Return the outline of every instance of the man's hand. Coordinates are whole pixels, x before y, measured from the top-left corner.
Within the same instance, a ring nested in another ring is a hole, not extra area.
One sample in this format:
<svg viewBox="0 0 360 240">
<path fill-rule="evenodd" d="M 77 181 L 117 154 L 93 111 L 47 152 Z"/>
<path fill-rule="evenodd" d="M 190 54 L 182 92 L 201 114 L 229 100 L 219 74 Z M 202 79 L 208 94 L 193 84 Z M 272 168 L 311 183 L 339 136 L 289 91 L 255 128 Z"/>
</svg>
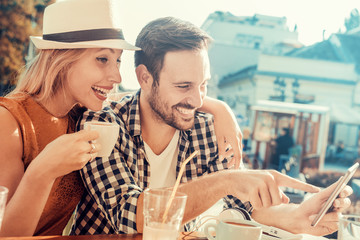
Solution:
<svg viewBox="0 0 360 240">
<path fill-rule="evenodd" d="M 336 183 L 309 198 L 300 204 L 284 204 L 266 209 L 257 210 L 253 212 L 252 217 L 260 223 L 277 227 L 295 234 L 301 234 L 303 233 L 320 236 L 330 234 L 334 232 L 338 229 L 338 218 L 342 211 L 350 206 L 351 202 L 348 196 L 352 194 L 352 188 L 347 185 L 334 202 L 332 211 L 326 214 L 315 227 L 311 226 L 313 220 L 336 186 Z"/>
<path fill-rule="evenodd" d="M 315 227 L 310 227 L 308 233 L 315 235 L 323 235 L 332 233 L 338 229 L 338 218 L 342 211 L 343 211 L 351 205 L 351 200 L 347 197 L 352 194 L 353 190 L 350 186 L 346 186 L 339 195 L 337 199 L 334 201 L 332 211 L 326 214 Z M 311 223 L 315 218 L 317 214 L 325 203 L 335 188 L 337 183 L 337 182 L 327 188 L 323 190 L 319 193 L 314 195 L 299 206 L 299 210 L 304 212 L 308 217 L 307 224 L 311 225 Z"/>
<path fill-rule="evenodd" d="M 320 192 L 319 188 L 290 177 L 274 170 L 228 170 L 229 175 L 231 183 L 228 188 L 228 195 L 232 195 L 235 196 L 243 201 L 250 201 L 254 209 L 266 208 L 283 203 L 288 203 L 289 199 L 282 191 L 279 187 L 289 187 L 309 192 Z"/>
</svg>

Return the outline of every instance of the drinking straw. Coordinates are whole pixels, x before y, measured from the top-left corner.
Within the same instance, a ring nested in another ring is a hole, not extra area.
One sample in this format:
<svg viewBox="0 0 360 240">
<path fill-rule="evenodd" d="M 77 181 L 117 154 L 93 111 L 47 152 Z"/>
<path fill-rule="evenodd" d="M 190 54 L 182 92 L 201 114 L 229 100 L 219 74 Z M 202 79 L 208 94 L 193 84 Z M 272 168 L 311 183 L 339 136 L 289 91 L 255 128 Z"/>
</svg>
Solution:
<svg viewBox="0 0 360 240">
<path fill-rule="evenodd" d="M 169 209 L 174 198 L 178 187 L 180 183 L 180 180 L 182 176 L 186 165 L 198 152 L 196 149 L 182 164 L 177 178 L 169 200 L 168 200 L 165 211 L 163 215 L 163 222 L 161 223 L 165 223 Z"/>
</svg>

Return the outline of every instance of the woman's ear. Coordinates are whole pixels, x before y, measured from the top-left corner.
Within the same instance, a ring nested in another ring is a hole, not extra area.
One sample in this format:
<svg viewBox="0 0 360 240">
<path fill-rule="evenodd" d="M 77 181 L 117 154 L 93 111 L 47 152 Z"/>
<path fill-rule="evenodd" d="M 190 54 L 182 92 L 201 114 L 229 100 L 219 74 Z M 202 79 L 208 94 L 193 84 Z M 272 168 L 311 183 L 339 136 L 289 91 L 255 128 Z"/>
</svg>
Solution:
<svg viewBox="0 0 360 240">
<path fill-rule="evenodd" d="M 136 73 L 137 79 L 141 88 L 145 90 L 146 89 L 152 86 L 153 80 L 152 76 L 145 65 L 142 64 L 138 66 L 135 71 Z"/>
</svg>

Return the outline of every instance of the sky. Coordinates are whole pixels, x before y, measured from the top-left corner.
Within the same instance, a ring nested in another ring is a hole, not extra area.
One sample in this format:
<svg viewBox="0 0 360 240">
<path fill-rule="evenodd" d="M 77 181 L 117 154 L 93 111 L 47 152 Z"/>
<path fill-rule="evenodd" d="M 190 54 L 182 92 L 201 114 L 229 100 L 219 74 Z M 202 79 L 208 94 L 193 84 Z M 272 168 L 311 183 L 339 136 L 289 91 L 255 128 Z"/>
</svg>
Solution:
<svg viewBox="0 0 360 240">
<path fill-rule="evenodd" d="M 324 37 L 328 38 L 332 33 L 336 33 L 340 30 L 345 31 L 344 20 L 350 16 L 350 12 L 356 7 L 360 12 L 360 0 L 175 0 L 121 0 L 124 7 L 123 14 L 123 30 L 126 40 L 134 45 L 136 38 L 142 27 L 152 20 L 161 17 L 172 16 L 189 21 L 200 27 L 211 13 L 218 11 L 229 12 L 237 16 L 252 16 L 255 14 L 260 14 L 287 18 L 287 24 L 290 30 L 294 29 L 296 23 L 299 38 L 298 40 L 305 45 L 310 45 L 323 40 L 323 30 L 325 30 Z M 122 84 L 125 88 L 134 89 L 139 88 L 134 71 L 133 62 L 133 52 L 125 51 L 122 58 L 121 70 L 122 78 Z"/>
</svg>

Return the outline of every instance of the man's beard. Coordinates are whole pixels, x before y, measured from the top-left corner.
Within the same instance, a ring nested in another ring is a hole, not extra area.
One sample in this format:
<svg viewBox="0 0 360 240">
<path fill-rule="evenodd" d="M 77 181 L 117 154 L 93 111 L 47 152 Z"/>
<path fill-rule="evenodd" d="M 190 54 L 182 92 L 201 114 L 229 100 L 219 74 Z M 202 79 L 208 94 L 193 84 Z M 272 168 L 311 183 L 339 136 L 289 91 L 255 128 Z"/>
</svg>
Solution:
<svg viewBox="0 0 360 240">
<path fill-rule="evenodd" d="M 196 109 L 192 105 L 183 103 L 179 103 L 175 105 L 170 108 L 166 103 L 162 103 L 159 96 L 157 89 L 157 87 L 152 87 L 151 93 L 148 100 L 150 106 L 153 111 L 158 118 L 159 119 L 168 125 L 175 128 L 179 130 L 187 130 L 193 127 L 194 121 L 194 117 L 187 119 L 180 118 L 180 117 L 176 118 L 174 111 L 178 111 L 175 108 L 180 107 L 188 109 Z M 184 125 L 184 122 L 186 122 L 186 125 Z"/>
</svg>

